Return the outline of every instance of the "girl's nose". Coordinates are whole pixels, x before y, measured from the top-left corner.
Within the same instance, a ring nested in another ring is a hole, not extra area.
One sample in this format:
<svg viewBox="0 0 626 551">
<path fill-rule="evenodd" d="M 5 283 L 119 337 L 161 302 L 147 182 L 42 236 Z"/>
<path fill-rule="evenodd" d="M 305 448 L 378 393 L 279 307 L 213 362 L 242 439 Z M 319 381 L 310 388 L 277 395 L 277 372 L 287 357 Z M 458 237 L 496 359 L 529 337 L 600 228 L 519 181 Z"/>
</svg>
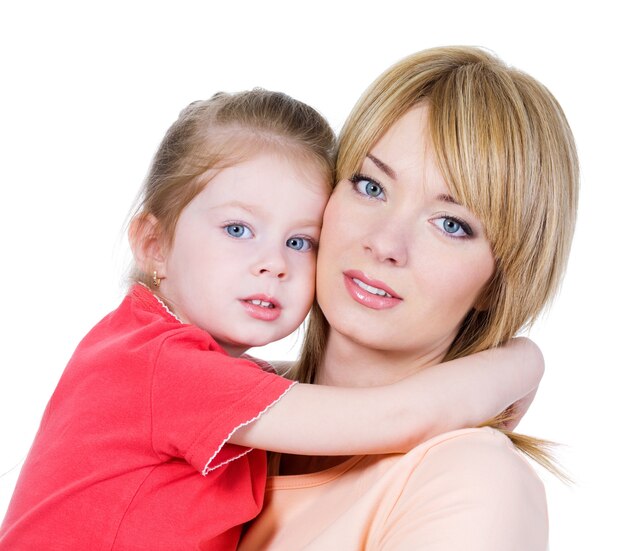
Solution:
<svg viewBox="0 0 626 551">
<path fill-rule="evenodd" d="M 263 275 L 276 277 L 279 279 L 284 279 L 287 275 L 287 262 L 284 251 L 273 248 L 272 249 L 264 251 L 264 254 L 253 264 L 253 273 L 259 276 Z"/>
</svg>

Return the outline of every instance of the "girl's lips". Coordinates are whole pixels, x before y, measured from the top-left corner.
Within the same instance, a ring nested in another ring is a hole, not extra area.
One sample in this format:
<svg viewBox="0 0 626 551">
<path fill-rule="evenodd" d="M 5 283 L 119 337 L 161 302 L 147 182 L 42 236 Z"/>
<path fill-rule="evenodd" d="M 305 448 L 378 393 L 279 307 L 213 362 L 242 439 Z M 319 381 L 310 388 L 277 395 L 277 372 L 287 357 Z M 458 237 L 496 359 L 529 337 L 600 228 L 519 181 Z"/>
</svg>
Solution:
<svg viewBox="0 0 626 551">
<path fill-rule="evenodd" d="M 263 321 L 274 321 L 281 315 L 282 308 L 279 302 L 275 299 L 266 295 L 259 294 L 257 294 L 239 300 L 247 314 L 256 319 Z"/>
<path fill-rule="evenodd" d="M 384 283 L 380 281 L 367 278 L 362 272 L 354 270 L 344 271 L 344 283 L 348 292 L 353 299 L 366 307 L 379 310 L 392 308 L 398 305 L 402 300 L 393 290 Z"/>
</svg>

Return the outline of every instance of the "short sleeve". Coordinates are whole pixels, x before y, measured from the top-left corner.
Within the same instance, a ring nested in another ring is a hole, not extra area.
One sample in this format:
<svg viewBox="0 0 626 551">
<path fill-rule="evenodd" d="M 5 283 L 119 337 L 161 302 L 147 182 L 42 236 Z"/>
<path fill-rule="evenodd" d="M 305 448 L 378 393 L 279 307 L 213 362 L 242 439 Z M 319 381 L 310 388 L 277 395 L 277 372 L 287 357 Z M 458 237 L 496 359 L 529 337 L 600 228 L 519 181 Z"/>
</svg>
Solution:
<svg viewBox="0 0 626 551">
<path fill-rule="evenodd" d="M 548 543 L 547 507 L 543 485 L 531 467 L 504 435 L 490 428 L 442 440 L 425 454 L 410 476 L 402 493 L 390 512 L 379 539 L 381 551 L 424 549 L 435 551 L 545 551 Z"/>
<path fill-rule="evenodd" d="M 262 370 L 252 362 L 231 357 L 218 350 L 212 350 L 200 339 L 196 339 L 183 331 L 165 339 L 156 358 L 151 389 L 152 444 L 155 452 L 161 456 L 183 458 L 204 474 L 247 453 L 250 449 L 226 443 L 236 429 L 253 421 L 280 399 L 293 384 L 277 375 Z"/>
</svg>

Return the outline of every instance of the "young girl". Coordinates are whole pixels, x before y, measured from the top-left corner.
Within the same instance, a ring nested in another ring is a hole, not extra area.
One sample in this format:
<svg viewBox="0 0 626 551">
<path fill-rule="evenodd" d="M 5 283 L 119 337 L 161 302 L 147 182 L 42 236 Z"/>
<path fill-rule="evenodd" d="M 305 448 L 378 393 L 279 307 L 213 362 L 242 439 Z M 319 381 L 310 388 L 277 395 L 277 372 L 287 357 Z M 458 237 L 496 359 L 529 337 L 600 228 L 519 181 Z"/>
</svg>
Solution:
<svg viewBox="0 0 626 551">
<path fill-rule="evenodd" d="M 190 105 L 168 131 L 153 161 L 129 235 L 135 261 L 134 284 L 120 306 L 97 324 L 79 344 L 50 401 L 22 472 L 0 533 L 0 549 L 65 549 L 114 550 L 235 549 L 242 524 L 254 517 L 261 509 L 266 471 L 265 449 L 291 453 L 335 455 L 403 452 L 439 432 L 479 424 L 535 390 L 544 366 L 535 345 L 525 340 L 429 369 L 387 387 L 358 389 L 295 384 L 240 357 L 248 349 L 288 336 L 303 320 L 313 300 L 316 245 L 333 170 L 334 136 L 324 119 L 311 108 L 283 94 L 257 90 L 233 95 L 218 94 L 209 100 Z M 370 286 L 351 274 L 352 282 L 361 289 L 363 307 L 394 308 L 403 301 L 385 289 Z"/>
</svg>

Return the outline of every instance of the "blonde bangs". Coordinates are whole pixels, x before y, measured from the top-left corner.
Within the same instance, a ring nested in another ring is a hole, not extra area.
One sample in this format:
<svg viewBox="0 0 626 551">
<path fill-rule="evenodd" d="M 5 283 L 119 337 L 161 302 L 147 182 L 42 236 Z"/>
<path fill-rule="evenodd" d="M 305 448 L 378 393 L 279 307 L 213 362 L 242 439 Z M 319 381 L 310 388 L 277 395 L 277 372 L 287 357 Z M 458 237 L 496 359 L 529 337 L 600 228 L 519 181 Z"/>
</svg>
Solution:
<svg viewBox="0 0 626 551">
<path fill-rule="evenodd" d="M 359 170 L 366 156 L 374 145 L 400 117 L 423 99 L 428 88 L 428 75 L 419 73 L 408 76 L 401 62 L 382 75 L 364 92 L 348 117 L 340 133 L 336 172 L 338 180 L 347 179 Z M 415 92 L 423 88 L 425 93 Z M 424 81 L 424 85 L 420 85 L 420 81 Z"/>
<path fill-rule="evenodd" d="M 531 324 L 556 293 L 566 264 L 573 234 L 576 210 L 578 173 L 575 149 L 570 129 L 557 102 L 544 87 L 523 73 L 506 67 L 496 60 L 488 64 L 479 63 L 459 68 L 440 81 L 429 99 L 431 133 L 439 164 L 453 196 L 479 217 L 483 223 L 496 260 L 496 274 L 486 293 L 490 311 L 488 318 L 473 311 L 466 322 L 468 334 L 462 332 L 450 352 L 455 357 L 462 349 L 465 354 L 499 344 L 513 336 L 526 325 Z M 482 326 L 482 332 L 470 329 L 471 324 Z"/>
</svg>

